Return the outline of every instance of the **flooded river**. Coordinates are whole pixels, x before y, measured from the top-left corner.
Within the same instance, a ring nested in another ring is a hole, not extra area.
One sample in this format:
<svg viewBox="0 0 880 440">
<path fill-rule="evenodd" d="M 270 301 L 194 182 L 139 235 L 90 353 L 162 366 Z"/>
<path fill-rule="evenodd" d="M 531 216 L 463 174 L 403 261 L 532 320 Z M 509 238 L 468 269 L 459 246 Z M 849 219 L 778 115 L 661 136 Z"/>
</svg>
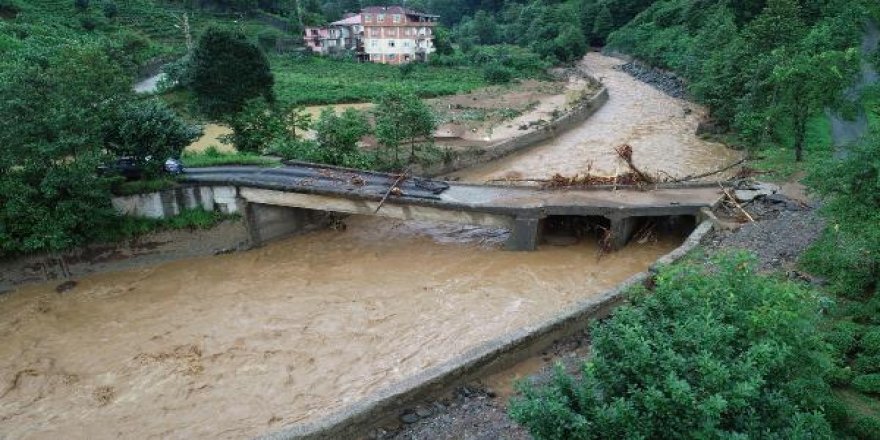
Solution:
<svg viewBox="0 0 880 440">
<path fill-rule="evenodd" d="M 599 260 L 592 239 L 567 248 L 546 246 L 534 253 L 504 252 L 494 244 L 505 237 L 502 231 L 423 223 L 402 223 L 379 218 L 355 217 L 344 232 L 325 231 L 287 239 L 251 252 L 179 261 L 148 268 L 88 277 L 69 293 L 57 294 L 53 284 L 28 286 L 0 299 L 0 438 L 245 438 L 293 422 L 312 420 L 512 330 L 543 320 L 570 304 L 614 286 L 676 246 L 680 239 L 671 237 L 652 244 L 636 245 Z"/>
<path fill-rule="evenodd" d="M 599 260 L 593 238 L 568 246 L 542 245 L 537 252 L 506 252 L 499 248 L 507 233 L 499 230 L 350 216 L 344 231 L 327 230 L 282 240 L 249 252 L 175 261 L 150 267 L 84 277 L 73 290 L 57 294 L 54 283 L 24 286 L 0 299 L 0 439 L 108 439 L 248 438 L 290 424 L 318 419 L 388 386 L 515 329 L 547 319 L 565 307 L 604 291 L 643 269 L 682 242 L 680 236 L 661 237 L 658 241 L 632 245 Z M 631 143 L 642 146 L 641 139 L 670 139 L 665 155 L 655 152 L 656 166 L 677 171 L 699 171 L 730 159 L 714 145 L 685 140 L 692 121 L 675 112 L 685 105 L 621 75 L 608 71 L 606 81 L 612 89 L 612 104 L 620 113 L 615 118 L 633 124 Z M 575 170 L 590 158 L 580 145 L 611 148 L 620 141 L 607 125 L 587 123 L 603 133 L 577 129 L 588 141 L 534 149 L 536 157 L 519 156 L 473 176 L 512 171 L 539 173 Z M 646 94 L 657 111 L 637 111 L 620 100 Z M 611 61 L 591 55 L 603 75 Z M 690 154 L 673 151 L 684 143 Z M 701 147 L 706 159 L 692 158 Z M 598 115 L 606 121 L 612 116 L 602 110 Z"/>
<path fill-rule="evenodd" d="M 715 170 L 739 159 L 739 154 L 721 144 L 704 141 L 694 135 L 699 122 L 705 113 L 704 109 L 694 103 L 670 97 L 648 85 L 634 79 L 626 73 L 613 68 L 624 61 L 590 52 L 581 63 L 581 68 L 604 83 L 609 88 L 609 101 L 585 122 L 551 140 L 518 154 L 454 174 L 466 180 L 479 181 L 508 178 L 547 178 L 558 172 L 564 175 L 584 174 L 592 165 L 592 173 L 610 175 L 627 170 L 616 157 L 614 147 L 623 144 L 632 145 L 635 164 L 644 171 L 655 173 L 663 172 L 678 177 Z"/>
</svg>

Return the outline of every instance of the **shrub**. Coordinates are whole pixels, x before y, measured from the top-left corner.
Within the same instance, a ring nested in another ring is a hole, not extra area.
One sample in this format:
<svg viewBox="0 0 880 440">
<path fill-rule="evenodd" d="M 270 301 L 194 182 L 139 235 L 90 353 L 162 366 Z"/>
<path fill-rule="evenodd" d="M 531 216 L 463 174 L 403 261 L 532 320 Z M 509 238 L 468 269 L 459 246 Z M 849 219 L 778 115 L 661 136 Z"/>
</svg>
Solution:
<svg viewBox="0 0 880 440">
<path fill-rule="evenodd" d="M 831 346 L 836 354 L 841 357 L 845 357 L 852 353 L 857 347 L 857 339 L 862 330 L 860 326 L 849 321 L 840 321 L 832 325 L 834 326 L 825 333 L 825 339 Z"/>
<path fill-rule="evenodd" d="M 80 18 L 80 23 L 83 29 L 87 31 L 92 31 L 96 29 L 98 25 L 98 22 L 96 18 L 90 15 L 87 15 Z"/>
<path fill-rule="evenodd" d="M 363 113 L 353 108 L 348 108 L 339 115 L 331 108 L 323 109 L 317 122 L 314 127 L 317 133 L 316 138 L 321 151 L 322 162 L 335 165 L 343 165 L 358 161 L 354 158 L 360 155 L 357 145 L 361 138 L 370 132 L 370 127 Z"/>
<path fill-rule="evenodd" d="M 864 393 L 880 394 L 880 374 L 866 374 L 854 378 L 852 382 L 853 387 L 857 390 Z"/>
<path fill-rule="evenodd" d="M 317 142 L 310 140 L 302 140 L 285 137 L 274 140 L 269 149 L 269 153 L 280 157 L 287 160 L 293 160 L 317 163 L 321 163 L 324 159 Z"/>
<path fill-rule="evenodd" d="M 483 74 L 486 81 L 491 84 L 505 84 L 510 82 L 513 78 L 513 74 L 511 70 L 498 63 L 494 63 L 486 66 L 483 70 Z"/>
<path fill-rule="evenodd" d="M 853 436 L 860 439 L 880 439 L 880 422 L 877 418 L 863 415 L 855 415 L 853 421 L 850 425 L 847 430 Z"/>
<path fill-rule="evenodd" d="M 233 131 L 230 139 L 239 152 L 262 153 L 274 139 L 284 134 L 284 124 L 263 98 L 258 98 L 247 102 L 241 112 L 230 120 L 229 124 Z"/>
<path fill-rule="evenodd" d="M 79 11 L 84 11 L 88 9 L 90 5 L 90 0 L 74 0 L 74 7 Z"/>
<path fill-rule="evenodd" d="M 268 166 L 277 165 L 278 161 L 274 159 L 251 153 L 245 153 L 233 152 L 227 153 L 219 152 L 215 147 L 211 146 L 203 152 L 184 152 L 181 158 L 184 167 L 193 168 L 218 166 L 229 165 L 247 165 Z"/>
<path fill-rule="evenodd" d="M 594 357 L 584 365 L 582 378 L 572 377 L 558 370 L 554 382 L 541 388 L 523 387 L 524 396 L 511 401 L 511 417 L 525 425 L 536 439 L 671 438 L 831 438 L 830 427 L 821 415 L 821 405 L 828 399 L 829 389 L 822 377 L 831 364 L 817 330 L 817 294 L 795 285 L 755 274 L 753 258 L 740 254 L 720 256 L 707 264 L 685 264 L 664 270 L 657 277 L 653 293 L 634 292 L 631 305 L 618 308 L 612 318 L 593 327 Z"/>
<path fill-rule="evenodd" d="M 109 19 L 115 18 L 118 14 L 118 6 L 113 1 L 109 1 L 104 3 L 102 8 L 104 16 Z"/>
</svg>

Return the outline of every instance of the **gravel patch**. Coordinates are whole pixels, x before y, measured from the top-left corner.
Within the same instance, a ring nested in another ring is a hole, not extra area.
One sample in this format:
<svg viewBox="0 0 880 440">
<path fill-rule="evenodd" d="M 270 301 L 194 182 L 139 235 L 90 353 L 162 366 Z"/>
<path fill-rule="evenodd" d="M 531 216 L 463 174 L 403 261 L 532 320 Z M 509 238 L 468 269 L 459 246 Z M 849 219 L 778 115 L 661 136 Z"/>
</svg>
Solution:
<svg viewBox="0 0 880 440">
<path fill-rule="evenodd" d="M 779 196 L 750 204 L 745 207 L 759 221 L 744 224 L 734 231 L 718 231 L 708 238 L 706 245 L 710 250 L 741 249 L 755 253 L 759 261 L 759 270 L 776 270 L 794 266 L 800 256 L 823 231 L 825 223 L 813 207 L 802 205 L 788 201 L 779 202 Z"/>
<path fill-rule="evenodd" d="M 404 425 L 399 431 L 391 433 L 375 432 L 369 437 L 374 439 L 419 440 L 429 439 L 445 440 L 528 440 L 532 438 L 525 429 L 519 426 L 508 417 L 504 402 L 488 390 L 472 387 L 461 387 L 450 401 L 436 402 L 431 406 L 417 408 L 401 417 Z M 420 412 L 425 415 L 429 410 L 432 414 L 418 420 L 407 415 L 420 416 Z"/>
<path fill-rule="evenodd" d="M 685 84 L 683 80 L 671 73 L 656 69 L 639 62 L 634 61 L 614 67 L 624 72 L 666 94 L 675 98 L 685 99 L 687 95 Z"/>
</svg>

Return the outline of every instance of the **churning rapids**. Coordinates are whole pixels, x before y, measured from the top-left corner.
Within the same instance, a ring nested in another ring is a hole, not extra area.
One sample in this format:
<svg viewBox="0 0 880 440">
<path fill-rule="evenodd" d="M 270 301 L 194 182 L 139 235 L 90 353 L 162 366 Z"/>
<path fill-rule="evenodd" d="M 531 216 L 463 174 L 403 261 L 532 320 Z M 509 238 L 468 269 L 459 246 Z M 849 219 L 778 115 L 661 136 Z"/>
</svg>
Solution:
<svg viewBox="0 0 880 440">
<path fill-rule="evenodd" d="M 53 290 L 57 283 L 25 286 L 0 298 L 0 439 L 61 438 L 243 438 L 328 415 L 383 388 L 510 331 L 548 318 L 567 306 L 615 286 L 679 244 L 681 236 L 660 237 L 659 241 L 636 244 L 600 259 L 593 239 L 569 246 L 543 246 L 536 252 L 513 253 L 500 250 L 505 231 L 351 216 L 344 231 L 325 230 L 282 240 L 253 251 L 170 262 L 152 267 L 88 276 L 72 291 L 60 295 Z M 659 138 L 688 140 L 681 150 L 675 141 L 662 144 L 668 154 L 656 153 L 658 169 L 668 158 L 679 169 L 691 171 L 688 165 L 721 162 L 732 154 L 693 138 L 695 122 L 682 116 L 683 103 L 610 69 L 615 61 L 595 54 L 586 59 L 593 74 L 611 79 L 609 109 L 617 109 L 622 130 L 646 130 L 668 121 Z M 549 147 L 540 147 L 534 160 L 510 168 L 511 172 L 526 166 L 533 173 L 571 172 L 589 158 L 577 150 L 566 149 L 549 158 Z M 641 106 L 651 109 L 657 120 L 639 128 L 631 123 L 642 115 L 615 101 L 641 96 Z M 508 161 L 491 165 L 499 174 Z M 579 128 L 576 136 L 590 136 Z"/>
</svg>

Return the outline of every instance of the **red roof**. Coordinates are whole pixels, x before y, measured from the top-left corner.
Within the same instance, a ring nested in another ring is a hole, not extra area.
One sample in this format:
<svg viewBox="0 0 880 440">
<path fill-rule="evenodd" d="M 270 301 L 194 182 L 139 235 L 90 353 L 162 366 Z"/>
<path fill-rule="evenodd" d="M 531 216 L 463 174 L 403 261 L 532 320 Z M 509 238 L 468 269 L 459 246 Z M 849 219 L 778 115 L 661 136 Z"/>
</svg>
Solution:
<svg viewBox="0 0 880 440">
<path fill-rule="evenodd" d="M 331 23 L 331 25 L 341 25 L 345 26 L 356 25 L 361 24 L 361 15 L 357 14 Z"/>
<path fill-rule="evenodd" d="M 361 13 L 371 13 L 402 14 L 419 16 L 426 17 L 440 17 L 438 16 L 424 13 L 400 6 L 370 6 L 362 9 Z"/>
</svg>

